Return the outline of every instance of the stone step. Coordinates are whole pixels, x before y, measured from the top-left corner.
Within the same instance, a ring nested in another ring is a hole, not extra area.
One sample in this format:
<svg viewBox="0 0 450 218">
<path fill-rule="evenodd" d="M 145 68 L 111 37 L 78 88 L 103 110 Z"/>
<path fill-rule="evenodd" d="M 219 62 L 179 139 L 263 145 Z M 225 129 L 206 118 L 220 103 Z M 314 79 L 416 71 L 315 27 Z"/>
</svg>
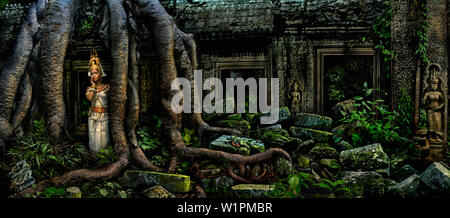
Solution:
<svg viewBox="0 0 450 218">
<path fill-rule="evenodd" d="M 233 197 L 242 198 L 260 198 L 265 197 L 265 193 L 273 190 L 274 186 L 273 185 L 263 184 L 240 184 L 231 187 L 231 190 Z"/>
</svg>

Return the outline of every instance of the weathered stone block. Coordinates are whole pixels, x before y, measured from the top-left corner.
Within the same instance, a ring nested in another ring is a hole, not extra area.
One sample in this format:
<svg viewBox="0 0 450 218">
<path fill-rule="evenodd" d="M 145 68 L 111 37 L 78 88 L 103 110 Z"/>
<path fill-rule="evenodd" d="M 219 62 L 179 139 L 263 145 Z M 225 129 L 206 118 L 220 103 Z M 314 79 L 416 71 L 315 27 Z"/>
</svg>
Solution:
<svg viewBox="0 0 450 218">
<path fill-rule="evenodd" d="M 133 170 L 128 170 L 117 180 L 123 187 L 137 188 L 141 186 L 145 186 L 147 187 L 152 186 L 159 185 L 165 188 L 171 192 L 186 192 L 190 191 L 190 177 L 186 175 L 170 174 L 156 172 Z"/>
<path fill-rule="evenodd" d="M 143 191 L 142 192 L 141 194 L 146 197 L 151 198 L 175 198 L 175 195 L 171 193 L 165 189 L 161 186 L 156 186 L 149 188 Z"/>
<path fill-rule="evenodd" d="M 274 187 L 272 185 L 256 184 L 240 184 L 235 186 L 231 187 L 233 197 L 240 198 L 260 198 L 265 197 L 265 193 L 272 191 Z"/>
<path fill-rule="evenodd" d="M 336 149 L 331 147 L 328 144 L 320 143 L 310 150 L 309 155 L 310 156 L 315 160 L 326 159 L 334 159 L 338 157 L 339 155 Z"/>
<path fill-rule="evenodd" d="M 265 147 L 262 141 L 248 138 L 226 135 L 222 135 L 222 136 L 218 138 L 210 143 L 210 148 L 213 149 L 229 152 L 234 153 L 238 153 L 243 155 L 247 155 L 252 154 L 263 152 L 265 151 Z"/>
<path fill-rule="evenodd" d="M 340 161 L 344 169 L 353 170 L 362 170 L 366 171 L 377 170 L 381 170 L 388 169 L 390 163 L 389 158 L 382 148 L 380 143 L 373 144 L 348 150 L 340 152 Z"/>
<path fill-rule="evenodd" d="M 432 164 L 421 174 L 421 181 L 426 185 L 433 190 L 437 190 L 446 192 L 450 192 L 450 168 L 444 164 L 439 162 L 436 162 Z"/>
<path fill-rule="evenodd" d="M 389 188 L 388 189 L 387 195 L 391 197 L 397 197 L 406 198 L 417 197 L 417 189 L 419 186 L 420 182 L 420 178 L 418 175 L 414 174 L 404 180 L 396 185 Z"/>
<path fill-rule="evenodd" d="M 328 142 L 333 134 L 329 132 L 311 129 L 301 127 L 297 127 L 294 126 L 290 127 L 290 132 L 292 136 L 297 137 L 303 140 L 309 140 L 311 139 L 315 141 L 316 142 Z"/>
<path fill-rule="evenodd" d="M 346 186 L 350 189 L 349 197 L 353 197 L 378 198 L 382 197 L 384 193 L 384 184 L 382 176 L 374 171 L 364 172 L 348 171 L 342 172 L 342 180 L 347 180 Z"/>
<path fill-rule="evenodd" d="M 70 187 L 66 188 L 65 194 L 67 198 L 80 198 L 82 197 L 82 193 L 79 187 Z"/>
<path fill-rule="evenodd" d="M 319 115 L 315 114 L 304 113 L 301 113 L 294 115 L 291 117 L 291 121 L 292 125 L 306 128 L 324 130 L 330 130 L 332 126 L 333 122 L 333 120 L 329 117 Z"/>
<path fill-rule="evenodd" d="M 399 169 L 398 169 L 393 172 L 391 177 L 396 181 L 400 182 L 409 177 L 415 174 L 419 175 L 420 174 L 418 171 L 408 164 L 406 164 Z"/>
</svg>

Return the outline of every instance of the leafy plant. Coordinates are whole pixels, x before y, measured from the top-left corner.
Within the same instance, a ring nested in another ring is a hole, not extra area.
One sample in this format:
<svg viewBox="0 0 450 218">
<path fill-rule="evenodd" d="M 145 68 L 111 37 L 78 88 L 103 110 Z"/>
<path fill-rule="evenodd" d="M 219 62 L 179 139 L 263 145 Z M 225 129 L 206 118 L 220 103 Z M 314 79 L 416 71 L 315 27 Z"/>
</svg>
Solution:
<svg viewBox="0 0 450 218">
<path fill-rule="evenodd" d="M 274 198 L 293 198 L 304 197 L 304 194 L 311 193 L 333 193 L 338 195 L 343 196 L 351 190 L 345 187 L 346 181 L 342 180 L 331 181 L 331 180 L 320 178 L 317 180 L 310 174 L 302 172 L 296 172 L 288 176 L 288 178 L 282 179 L 274 183 L 274 188 L 272 191 L 268 192 L 267 196 Z"/>
<path fill-rule="evenodd" d="M 140 137 L 139 144 L 144 151 L 150 151 L 155 149 L 162 144 L 157 137 L 152 137 L 147 127 L 141 127 L 143 128 L 139 128 L 136 132 L 139 137 Z"/>
<path fill-rule="evenodd" d="M 399 143 L 404 143 L 408 140 L 399 134 L 399 126 L 395 124 L 401 117 L 397 111 L 390 111 L 388 106 L 383 104 L 385 100 L 379 99 L 374 101 L 366 100 L 360 96 L 355 96 L 355 110 L 351 111 L 351 113 L 343 114 L 344 117 L 341 122 L 354 125 L 360 131 L 353 133 L 352 137 L 353 145 L 356 146 L 360 146 L 364 144 L 376 143 L 377 142 L 383 145 Z M 366 97 L 372 95 L 373 89 L 368 89 L 366 83 L 364 83 L 365 95 Z"/>
<path fill-rule="evenodd" d="M 65 193 L 65 189 L 64 188 L 60 188 L 51 187 L 47 188 L 44 191 L 40 192 L 37 193 L 37 197 L 40 198 L 64 198 Z"/>
<path fill-rule="evenodd" d="M 82 193 L 83 191 L 83 196 L 87 198 L 126 198 L 130 197 L 130 194 L 125 191 L 123 187 L 118 183 L 114 181 L 102 181 L 104 182 L 94 183 L 90 182 L 84 183 L 81 187 Z"/>
<path fill-rule="evenodd" d="M 148 126 L 138 126 L 136 133 L 138 137 L 138 142 L 141 147 L 150 161 L 154 164 L 158 166 L 163 166 L 168 163 L 169 155 L 167 148 L 160 140 L 160 136 L 162 123 L 162 118 L 154 113 L 152 117 L 153 122 Z"/>
<path fill-rule="evenodd" d="M 117 158 L 117 154 L 115 150 L 110 146 L 106 149 L 100 149 L 98 153 L 96 154 L 99 159 L 98 162 L 98 164 L 106 164 L 113 163 Z"/>
<path fill-rule="evenodd" d="M 34 130 L 25 133 L 22 137 L 18 137 L 16 143 L 9 149 L 7 153 L 11 165 L 20 160 L 24 160 L 29 164 L 33 171 L 33 175 L 37 180 L 41 180 L 58 175 L 61 173 L 71 170 L 76 169 L 80 167 L 83 159 L 87 157 L 88 153 L 84 145 L 80 143 L 59 145 L 51 145 L 50 140 L 45 128 L 45 121 L 41 118 L 40 120 L 36 120 L 33 122 Z"/>
<path fill-rule="evenodd" d="M 384 62 L 382 70 L 386 75 L 386 78 L 390 78 L 390 62 L 394 57 L 394 53 L 391 47 L 391 23 L 394 9 L 392 6 L 393 0 L 386 0 L 384 3 L 385 7 L 383 12 L 377 17 L 375 22 L 373 26 L 372 25 L 372 30 L 375 36 L 374 38 L 375 44 L 375 49 L 377 49 L 382 56 L 383 64 Z"/>
<path fill-rule="evenodd" d="M 428 14 L 428 9 L 426 5 L 426 2 L 422 1 L 420 1 L 420 9 L 421 13 L 419 19 L 419 27 L 416 31 L 416 33 L 418 44 L 415 54 L 421 59 L 424 64 L 428 64 L 429 63 L 429 59 L 427 55 L 428 40 L 427 35 L 427 30 L 430 25 L 428 21 L 430 17 Z"/>
<path fill-rule="evenodd" d="M 79 32 L 81 36 L 89 34 L 92 31 L 94 27 L 94 16 L 90 15 L 89 16 L 82 20 L 81 23 L 80 31 Z"/>
<path fill-rule="evenodd" d="M 186 146 L 195 147 L 199 147 L 200 143 L 198 136 L 196 136 L 195 132 L 195 128 L 192 129 L 184 128 L 182 135 L 183 140 Z"/>
</svg>

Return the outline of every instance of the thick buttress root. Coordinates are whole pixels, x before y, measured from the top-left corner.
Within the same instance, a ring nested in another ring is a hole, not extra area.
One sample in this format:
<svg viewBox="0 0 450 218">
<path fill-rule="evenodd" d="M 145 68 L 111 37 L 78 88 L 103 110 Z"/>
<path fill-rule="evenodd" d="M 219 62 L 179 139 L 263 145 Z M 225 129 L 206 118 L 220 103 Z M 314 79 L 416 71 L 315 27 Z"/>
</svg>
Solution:
<svg viewBox="0 0 450 218">
<path fill-rule="evenodd" d="M 50 186 L 61 186 L 78 181 L 87 180 L 110 179 L 119 175 L 123 168 L 127 166 L 129 162 L 129 150 L 124 128 L 125 108 L 127 92 L 128 68 L 128 46 L 127 17 L 120 0 L 109 0 L 108 5 L 109 11 L 111 15 L 110 23 L 111 43 L 113 66 L 113 71 L 110 84 L 109 101 L 111 108 L 115 108 L 110 113 L 111 141 L 118 155 L 118 159 L 113 163 L 101 169 L 91 170 L 83 169 L 67 172 L 61 176 L 40 182 L 36 187 L 30 187 L 17 194 L 18 197 L 26 193 L 34 193 L 37 191 L 41 191 Z M 56 4 L 56 7 L 63 7 L 64 3 L 71 4 L 61 0 L 60 4 Z"/>
<path fill-rule="evenodd" d="M 243 156 L 238 154 L 234 154 L 203 148 L 198 148 L 186 147 L 182 139 L 180 131 L 182 124 L 182 114 L 176 114 L 172 109 L 170 102 L 171 98 L 180 90 L 171 90 L 171 83 L 178 75 L 177 70 L 184 76 L 192 81 L 193 77 L 193 71 L 197 65 L 195 50 L 196 47 L 191 35 L 186 34 L 177 29 L 172 18 L 157 1 L 147 0 L 136 0 L 137 10 L 138 16 L 143 16 L 149 21 L 147 24 L 153 27 L 154 38 L 157 45 L 157 53 L 161 67 L 160 71 L 161 75 L 160 85 L 163 113 L 163 119 L 164 129 L 173 152 L 172 154 L 181 157 L 204 157 L 216 159 L 226 159 L 239 164 L 253 163 L 270 159 L 275 155 L 281 155 L 291 161 L 290 155 L 282 149 L 274 148 L 268 150 L 262 153 L 249 156 Z M 190 121 L 197 125 L 199 134 L 203 134 L 207 131 L 223 132 L 240 135 L 239 131 L 229 129 L 225 128 L 211 127 L 203 121 L 199 113 L 195 113 L 186 115 Z M 173 173 L 176 161 L 171 161 L 168 171 Z M 187 54 L 190 50 L 191 57 Z"/>
<path fill-rule="evenodd" d="M 25 20 L 21 27 L 14 46 L 13 49 L 13 53 L 9 58 L 6 65 L 0 74 L 0 129 L 0 145 L 5 146 L 5 142 L 13 133 L 14 129 L 16 129 L 25 115 L 30 105 L 31 89 L 29 85 L 29 80 L 28 75 L 24 76 L 29 59 L 36 45 L 33 41 L 36 41 L 42 16 L 45 12 L 47 5 L 47 0 L 38 0 L 28 11 Z M 15 100 L 18 93 L 18 88 L 21 89 L 19 100 L 16 104 L 15 111 L 13 111 Z M 19 87 L 19 83 L 23 84 Z"/>
<path fill-rule="evenodd" d="M 119 175 L 122 169 L 128 165 L 130 151 L 135 162 L 145 169 L 161 172 L 165 170 L 155 166 L 147 159 L 138 144 L 135 133 L 136 125 L 139 118 L 138 74 L 136 48 L 136 42 L 134 38 L 130 39 L 127 26 L 130 22 L 122 4 L 122 0 L 107 0 L 110 31 L 108 37 L 110 41 L 113 70 L 110 85 L 109 97 L 110 113 L 109 119 L 111 134 L 111 141 L 118 155 L 118 160 L 104 168 L 93 170 L 82 169 L 69 172 L 61 176 L 40 182 L 35 188 L 29 188 L 23 191 L 19 195 L 43 190 L 49 186 L 61 186 L 74 182 L 84 180 L 109 179 Z M 168 172 L 174 172 L 179 157 L 192 158 L 210 158 L 230 161 L 236 166 L 242 166 L 271 159 L 275 156 L 281 156 L 291 161 L 289 154 L 284 150 L 277 148 L 272 148 L 262 153 L 246 156 L 203 148 L 186 147 L 182 139 L 180 131 L 182 127 L 183 114 L 175 114 L 171 107 L 170 100 L 180 90 L 171 90 L 171 83 L 179 74 L 188 78 L 193 78 L 193 70 L 197 67 L 196 46 L 192 35 L 184 33 L 175 26 L 173 19 L 156 0 L 133 0 L 132 4 L 138 7 L 132 8 L 130 2 L 126 2 L 133 14 L 142 17 L 153 30 L 160 66 L 160 92 L 163 111 L 162 115 L 164 131 L 172 153 L 172 157 Z M 62 95 L 62 67 L 69 34 L 71 30 L 72 19 L 78 4 L 78 0 L 56 0 L 49 8 L 41 43 L 41 86 L 48 124 L 48 129 L 56 139 L 61 138 L 61 132 L 64 128 L 65 116 L 64 102 Z M 226 128 L 212 127 L 202 120 L 199 112 L 185 115 L 189 123 L 195 125 L 200 136 L 210 132 L 219 132 L 235 135 L 242 135 L 239 131 Z M 229 173 L 231 177 L 242 182 L 254 181 L 244 179 L 234 174 L 231 169 Z M 125 122 L 125 106 L 128 100 L 127 122 Z M 200 187 L 196 187 L 199 196 L 204 196 Z M 61 38 L 60 42 L 52 44 L 54 38 Z M 65 11 L 67 14 L 57 12 Z M 64 14 L 65 18 L 60 15 Z"/>
</svg>

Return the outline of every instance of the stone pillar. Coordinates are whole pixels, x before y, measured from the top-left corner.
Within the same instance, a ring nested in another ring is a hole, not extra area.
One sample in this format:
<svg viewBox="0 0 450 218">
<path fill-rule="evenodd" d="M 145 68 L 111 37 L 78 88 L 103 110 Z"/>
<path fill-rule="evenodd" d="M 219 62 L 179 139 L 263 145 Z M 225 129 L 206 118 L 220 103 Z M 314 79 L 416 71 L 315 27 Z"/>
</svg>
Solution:
<svg viewBox="0 0 450 218">
<path fill-rule="evenodd" d="M 427 35 L 429 43 L 427 54 L 430 62 L 424 74 L 423 103 L 422 107 L 427 111 L 427 120 L 429 125 L 427 137 L 430 147 L 429 153 L 425 160 L 430 161 L 437 161 L 445 158 L 445 152 L 447 141 L 447 119 L 448 99 L 447 95 L 448 85 L 448 80 L 447 67 L 448 63 L 447 48 L 447 0 L 428 0 L 427 5 L 430 25 L 427 30 Z"/>
<path fill-rule="evenodd" d="M 411 0 L 394 0 L 392 6 L 394 9 L 391 25 L 391 31 L 392 49 L 395 55 L 395 56 L 392 62 L 392 96 L 394 109 L 396 109 L 401 95 L 401 89 L 402 87 L 407 89 L 410 96 L 413 96 L 414 91 L 416 68 L 416 59 L 415 52 L 417 43 L 414 36 L 416 29 L 415 10 L 416 12 L 415 4 L 413 4 Z"/>
</svg>

